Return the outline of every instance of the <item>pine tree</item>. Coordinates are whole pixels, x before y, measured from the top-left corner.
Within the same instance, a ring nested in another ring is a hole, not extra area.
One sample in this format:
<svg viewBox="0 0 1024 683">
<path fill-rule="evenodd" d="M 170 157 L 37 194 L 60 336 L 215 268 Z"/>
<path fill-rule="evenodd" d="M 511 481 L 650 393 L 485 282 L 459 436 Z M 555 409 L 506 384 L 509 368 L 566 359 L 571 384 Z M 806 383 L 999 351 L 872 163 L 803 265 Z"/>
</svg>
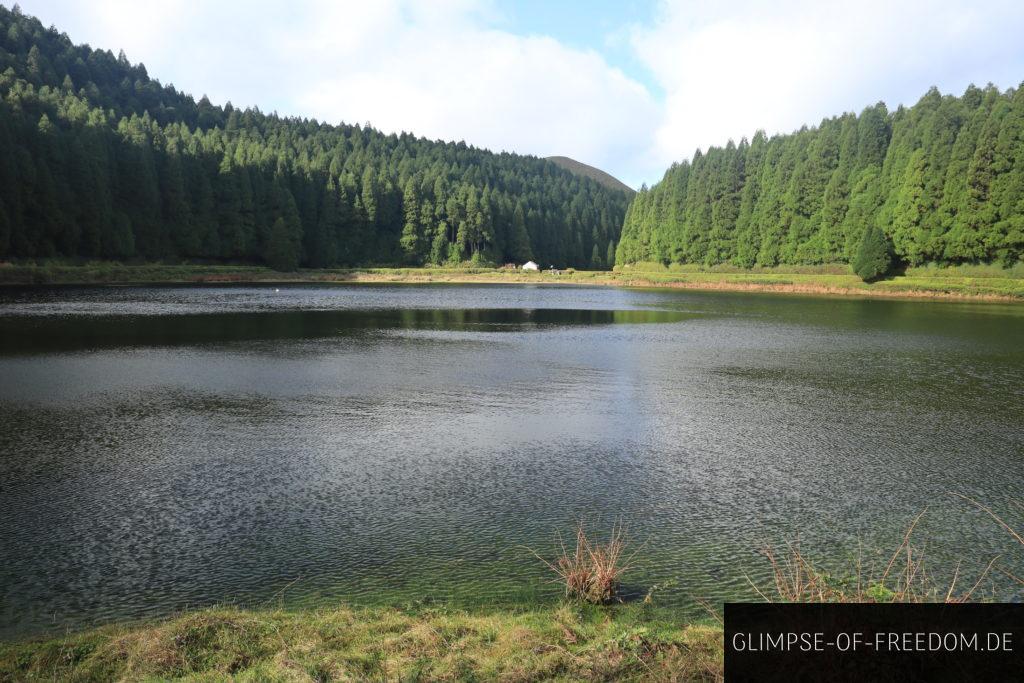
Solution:
<svg viewBox="0 0 1024 683">
<path fill-rule="evenodd" d="M 853 264 L 853 271 L 866 282 L 871 282 L 887 275 L 892 267 L 891 244 L 879 228 L 872 226 L 867 233 L 862 241 Z"/>
<path fill-rule="evenodd" d="M 402 202 L 405 219 L 400 240 L 401 247 L 408 262 L 416 263 L 419 258 L 420 242 L 422 238 L 421 233 L 421 208 L 417 184 L 414 178 L 410 178 L 407 182 L 403 191 Z"/>
<path fill-rule="evenodd" d="M 10 248 L 11 226 L 11 222 L 8 216 L 7 211 L 2 198 L 0 198 L 0 253 L 9 253 Z"/>
<path fill-rule="evenodd" d="M 731 261 L 739 267 L 750 268 L 755 264 L 760 244 L 760 232 L 758 223 L 755 219 L 754 212 L 760 198 L 763 181 L 767 148 L 767 138 L 764 131 L 758 131 L 747 149 L 747 157 L 744 162 L 745 174 L 736 221 L 734 254 Z"/>
<path fill-rule="evenodd" d="M 448 230 L 447 224 L 443 221 L 441 221 L 433 239 L 429 259 L 430 263 L 437 265 L 443 265 L 449 256 L 449 244 L 447 236 Z"/>
<path fill-rule="evenodd" d="M 307 261 L 312 267 L 319 268 L 337 265 L 338 259 L 338 241 L 342 231 L 340 200 L 337 185 L 332 176 L 328 181 L 322 194 L 315 230 L 309 235 L 304 231 L 305 250 L 307 254 Z"/>
<path fill-rule="evenodd" d="M 263 257 L 266 263 L 276 270 L 287 271 L 297 268 L 301 258 L 303 231 L 297 205 L 283 175 L 277 175 L 274 181 L 275 218 L 263 251 Z"/>
<path fill-rule="evenodd" d="M 740 207 L 743 182 L 744 162 L 748 146 L 745 141 L 738 147 L 730 141 L 721 153 L 711 184 L 711 194 L 710 225 L 707 250 L 703 262 L 708 265 L 723 263 L 733 258 L 736 252 L 735 241 L 736 224 Z"/>
<path fill-rule="evenodd" d="M 904 176 L 903 185 L 898 192 L 892 218 L 893 241 L 897 250 L 904 256 L 911 265 L 920 264 L 923 260 L 923 246 L 920 239 L 922 221 L 928 208 L 925 202 L 925 178 L 927 171 L 924 151 L 919 149 L 912 155 Z"/>
<path fill-rule="evenodd" d="M 1007 266 L 1013 265 L 1024 253 L 1024 86 L 1014 93 L 1010 108 L 1002 119 L 993 159 L 994 178 L 991 183 L 990 196 L 995 215 L 993 229 L 987 232 L 985 241 L 987 253 Z"/>
<path fill-rule="evenodd" d="M 128 258 L 135 254 L 135 246 L 133 229 L 129 218 L 124 212 L 117 212 L 114 217 L 112 229 L 104 234 L 104 238 L 101 244 L 101 251 L 105 257 L 116 259 Z"/>
<path fill-rule="evenodd" d="M 525 213 L 522 203 L 517 203 L 513 213 L 511 246 L 510 251 L 514 262 L 520 263 L 524 263 L 533 259 L 533 254 L 530 242 L 530 237 L 526 227 L 526 222 Z"/>
<path fill-rule="evenodd" d="M 294 271 L 298 266 L 298 255 L 288 227 L 283 217 L 278 217 L 272 227 L 264 255 L 267 264 L 275 270 L 283 272 Z"/>
<path fill-rule="evenodd" d="M 883 201 L 879 188 L 880 182 L 880 170 L 874 166 L 869 166 L 859 173 L 852 184 L 850 204 L 842 223 L 843 247 L 843 260 L 850 263 L 855 260 L 859 247 L 868 231 L 875 223 Z"/>
<path fill-rule="evenodd" d="M 239 192 L 239 184 L 230 157 L 225 156 L 221 162 L 216 181 L 217 225 L 219 229 L 221 253 L 225 259 L 239 260 L 245 257 L 247 249 L 245 232 L 242 228 L 242 199 Z"/>
<path fill-rule="evenodd" d="M 160 172 L 159 180 L 163 220 L 167 222 L 175 236 L 174 248 L 179 254 L 194 255 L 199 252 L 200 244 L 198 236 L 191 223 L 191 212 L 188 202 L 180 155 L 176 145 L 169 145 Z"/>
</svg>

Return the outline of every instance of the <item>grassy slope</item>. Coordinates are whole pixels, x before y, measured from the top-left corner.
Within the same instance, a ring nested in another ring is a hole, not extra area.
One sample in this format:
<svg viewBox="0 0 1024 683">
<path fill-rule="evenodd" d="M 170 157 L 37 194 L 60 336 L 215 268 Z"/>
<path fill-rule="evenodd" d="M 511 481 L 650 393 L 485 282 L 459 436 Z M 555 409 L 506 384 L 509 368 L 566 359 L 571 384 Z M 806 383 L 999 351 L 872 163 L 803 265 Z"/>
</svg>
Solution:
<svg viewBox="0 0 1024 683">
<path fill-rule="evenodd" d="M 255 266 L 129 265 L 111 263 L 93 263 L 82 265 L 47 263 L 41 264 L 0 264 L 0 284 L 48 284 L 203 282 L 480 282 L 507 283 L 557 283 L 781 292 L 834 295 L 987 299 L 1011 301 L 1024 299 L 1024 269 L 1003 270 L 991 267 L 966 267 L 946 269 L 912 268 L 906 274 L 872 284 L 864 283 L 841 267 L 832 266 L 749 271 L 680 269 L 638 266 L 613 272 L 599 271 L 564 272 L 559 275 L 494 269 L 426 268 L 393 268 L 345 270 L 305 270 L 294 273 L 281 273 Z"/>
<path fill-rule="evenodd" d="M 635 194 L 635 190 L 611 175 L 597 168 L 567 157 L 561 156 L 551 156 L 546 159 L 550 161 L 574 174 L 590 178 L 610 189 L 624 191 L 631 195 Z"/>
<path fill-rule="evenodd" d="M 147 624 L 108 626 L 51 640 L 0 645 L 0 680 L 67 680 L 88 681 L 169 679 L 291 681 L 358 680 L 721 680 L 723 649 L 721 628 L 703 625 L 682 626 L 655 619 L 641 606 L 608 608 L 564 606 L 553 610 L 470 612 L 443 610 L 353 609 L 343 608 L 304 612 L 210 609 L 187 613 L 176 618 Z"/>
</svg>

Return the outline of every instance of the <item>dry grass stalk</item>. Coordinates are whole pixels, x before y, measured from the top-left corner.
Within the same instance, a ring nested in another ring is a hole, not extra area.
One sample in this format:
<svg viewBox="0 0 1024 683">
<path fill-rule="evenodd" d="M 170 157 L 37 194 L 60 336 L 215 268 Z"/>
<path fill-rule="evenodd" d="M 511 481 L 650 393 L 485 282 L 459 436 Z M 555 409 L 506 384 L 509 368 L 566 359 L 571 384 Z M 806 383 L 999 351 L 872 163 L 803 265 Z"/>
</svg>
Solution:
<svg viewBox="0 0 1024 683">
<path fill-rule="evenodd" d="M 859 561 L 853 583 L 837 581 L 827 573 L 817 568 L 800 549 L 799 540 L 786 543 L 785 552 L 780 555 L 770 544 L 761 551 L 771 566 L 775 591 L 778 599 L 785 602 L 852 603 L 907 603 L 936 602 L 959 603 L 968 602 L 992 567 L 996 558 L 991 561 L 974 584 L 965 593 L 957 594 L 956 588 L 959 572 L 959 564 L 949 585 L 944 592 L 940 591 L 925 570 L 923 553 L 911 545 L 911 535 L 923 516 L 923 511 L 913 520 L 883 571 L 879 575 L 865 579 Z M 771 597 L 751 582 L 756 592 L 767 601 L 772 601 Z"/>
<path fill-rule="evenodd" d="M 1024 547 L 1024 531 L 1020 531 L 1016 529 L 1002 517 L 996 513 L 990 508 L 970 497 L 959 493 L 952 492 L 951 495 L 958 497 L 970 503 L 988 515 L 1000 526 L 1006 531 L 1019 543 Z M 1021 585 L 1024 585 L 1024 579 L 1002 568 L 1001 571 L 1014 581 Z M 1024 502 L 1017 500 L 1013 500 L 1009 503 L 1020 512 L 1024 512 Z"/>
<path fill-rule="evenodd" d="M 636 552 L 626 555 L 627 544 L 625 530 L 620 521 L 613 524 L 609 539 L 603 544 L 588 537 L 583 520 L 578 520 L 575 532 L 575 545 L 571 552 L 566 546 L 560 534 L 557 535 L 561 554 L 553 561 L 546 560 L 536 552 L 530 551 L 557 575 L 556 581 L 564 586 L 566 596 L 595 604 L 606 604 L 617 599 L 621 576 L 629 570 Z"/>
</svg>

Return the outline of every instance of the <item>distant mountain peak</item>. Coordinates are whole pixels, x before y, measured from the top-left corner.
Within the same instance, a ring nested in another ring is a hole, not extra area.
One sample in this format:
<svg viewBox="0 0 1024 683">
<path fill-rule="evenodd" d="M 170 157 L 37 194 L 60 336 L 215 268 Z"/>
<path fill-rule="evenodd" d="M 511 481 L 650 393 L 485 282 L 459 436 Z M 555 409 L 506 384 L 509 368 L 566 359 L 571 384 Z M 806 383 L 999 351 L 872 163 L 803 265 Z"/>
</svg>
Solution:
<svg viewBox="0 0 1024 683">
<path fill-rule="evenodd" d="M 599 169 L 565 156 L 551 156 L 546 159 L 574 174 L 590 178 L 607 188 L 614 190 L 619 190 L 627 193 L 630 195 L 635 194 L 635 190 L 611 175 Z"/>
</svg>

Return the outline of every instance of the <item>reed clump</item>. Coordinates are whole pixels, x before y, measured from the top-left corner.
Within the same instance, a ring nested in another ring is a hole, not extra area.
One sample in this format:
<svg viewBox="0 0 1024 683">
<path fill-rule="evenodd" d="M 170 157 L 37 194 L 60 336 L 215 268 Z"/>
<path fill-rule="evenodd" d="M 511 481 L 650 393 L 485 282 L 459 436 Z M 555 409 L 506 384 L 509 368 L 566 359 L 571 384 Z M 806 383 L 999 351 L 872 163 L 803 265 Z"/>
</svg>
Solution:
<svg viewBox="0 0 1024 683">
<path fill-rule="evenodd" d="M 554 560 L 547 560 L 534 551 L 535 555 L 557 575 L 555 581 L 563 585 L 566 597 L 592 604 L 607 604 L 620 599 L 621 576 L 631 568 L 636 551 L 627 554 L 627 543 L 625 529 L 621 522 L 615 522 L 606 542 L 599 542 L 589 535 L 583 521 L 578 520 L 575 529 L 575 543 L 568 548 L 561 535 L 557 534 L 560 553 Z"/>
</svg>

